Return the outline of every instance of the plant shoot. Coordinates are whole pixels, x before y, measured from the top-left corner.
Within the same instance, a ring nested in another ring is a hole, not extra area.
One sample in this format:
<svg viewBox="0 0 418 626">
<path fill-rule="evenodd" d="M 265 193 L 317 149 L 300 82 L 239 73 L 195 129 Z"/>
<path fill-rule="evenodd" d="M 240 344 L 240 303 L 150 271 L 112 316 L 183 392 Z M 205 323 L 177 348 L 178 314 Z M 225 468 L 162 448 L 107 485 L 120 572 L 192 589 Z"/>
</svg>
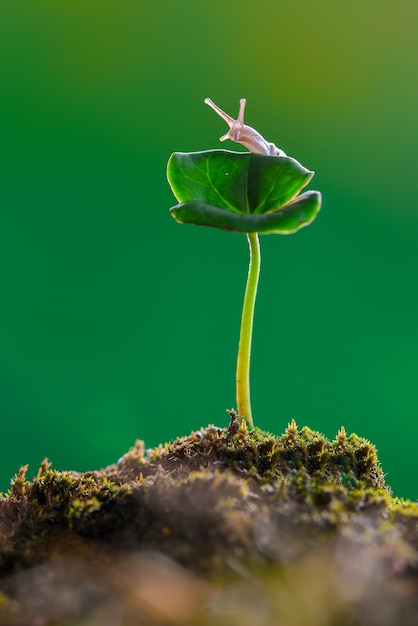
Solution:
<svg viewBox="0 0 418 626">
<path fill-rule="evenodd" d="M 242 314 L 236 374 L 236 398 L 238 414 L 252 427 L 253 423 L 250 396 L 250 366 L 253 320 L 260 268 L 260 248 L 258 234 L 290 234 L 311 223 L 315 218 L 321 206 L 321 194 L 317 191 L 299 192 L 308 184 L 314 173 L 303 167 L 300 163 L 266 140 L 254 129 L 244 124 L 245 99 L 241 99 L 238 117 L 236 121 L 208 98 L 204 101 L 229 124 L 229 132 L 221 137 L 221 141 L 228 139 L 240 143 L 248 149 L 248 153 L 216 150 L 188 153 L 175 152 L 168 161 L 167 175 L 171 188 L 179 203 L 170 209 L 172 215 L 178 222 L 206 226 L 246 234 L 250 251 L 250 261 Z"/>
</svg>

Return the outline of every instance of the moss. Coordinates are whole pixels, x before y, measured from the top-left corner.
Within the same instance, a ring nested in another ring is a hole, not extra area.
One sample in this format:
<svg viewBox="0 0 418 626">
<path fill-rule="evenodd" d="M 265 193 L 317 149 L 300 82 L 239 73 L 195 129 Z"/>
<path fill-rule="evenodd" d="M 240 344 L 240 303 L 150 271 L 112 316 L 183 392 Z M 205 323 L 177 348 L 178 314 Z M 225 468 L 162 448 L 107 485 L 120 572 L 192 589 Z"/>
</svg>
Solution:
<svg viewBox="0 0 418 626">
<path fill-rule="evenodd" d="M 186 571 L 206 577 L 233 567 L 263 568 L 268 562 L 282 572 L 311 557 L 319 549 L 328 571 L 343 547 L 347 561 L 352 567 L 350 552 L 371 554 L 391 576 L 394 570 L 400 580 L 418 580 L 418 505 L 394 498 L 386 485 L 374 445 L 354 434 L 348 436 L 342 427 L 333 442 L 306 427 L 299 429 L 293 420 L 281 437 L 255 429 L 250 431 L 232 411 L 229 428 L 207 427 L 146 452 L 143 442 L 139 442 L 116 463 L 103 470 L 84 473 L 55 471 L 45 459 L 36 477 L 31 481 L 26 478 L 27 467 L 22 467 L 13 481 L 9 493 L 0 500 L 0 574 L 4 583 L 2 604 L 10 621 L 10 608 L 16 600 L 16 590 L 11 581 L 59 558 L 76 558 L 93 571 L 100 562 L 100 575 L 104 575 L 122 555 L 158 552 Z"/>
</svg>

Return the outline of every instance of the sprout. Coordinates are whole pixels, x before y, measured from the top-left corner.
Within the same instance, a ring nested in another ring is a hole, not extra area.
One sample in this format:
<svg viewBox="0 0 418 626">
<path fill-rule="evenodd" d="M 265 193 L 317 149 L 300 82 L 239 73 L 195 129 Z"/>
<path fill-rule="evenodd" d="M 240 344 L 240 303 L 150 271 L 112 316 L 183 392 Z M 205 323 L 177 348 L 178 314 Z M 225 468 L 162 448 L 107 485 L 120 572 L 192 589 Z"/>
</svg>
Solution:
<svg viewBox="0 0 418 626">
<path fill-rule="evenodd" d="M 220 140 L 230 139 L 250 149 L 249 153 L 215 150 L 190 153 L 173 153 L 168 161 L 167 175 L 171 188 L 179 203 L 170 209 L 172 215 L 178 222 L 212 227 L 247 234 L 250 251 L 249 270 L 243 306 L 236 375 L 236 397 L 238 414 L 246 419 L 249 426 L 253 426 L 250 396 L 250 363 L 253 319 L 260 267 L 260 250 L 258 234 L 290 234 L 311 223 L 315 218 L 321 206 L 321 194 L 317 191 L 308 191 L 298 195 L 311 179 L 314 173 L 303 167 L 300 163 L 266 140 L 254 129 L 244 124 L 245 99 L 241 99 L 238 119 L 234 120 L 208 98 L 204 101 L 225 120 L 231 129 Z"/>
</svg>

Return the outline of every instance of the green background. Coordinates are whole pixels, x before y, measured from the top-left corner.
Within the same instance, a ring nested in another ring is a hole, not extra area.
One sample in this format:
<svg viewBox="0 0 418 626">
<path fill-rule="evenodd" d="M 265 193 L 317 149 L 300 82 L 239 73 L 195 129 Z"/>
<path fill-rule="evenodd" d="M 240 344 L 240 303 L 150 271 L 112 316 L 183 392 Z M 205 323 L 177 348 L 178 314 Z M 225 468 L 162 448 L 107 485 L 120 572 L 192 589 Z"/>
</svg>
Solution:
<svg viewBox="0 0 418 626">
<path fill-rule="evenodd" d="M 94 469 L 115 461 L 140 437 L 149 447 L 210 423 L 227 425 L 226 408 L 234 405 L 235 361 L 248 254 L 245 236 L 176 224 L 167 210 L 175 203 L 164 174 L 170 152 L 217 148 L 226 126 L 202 101 L 207 95 L 233 116 L 237 113 L 239 97 L 247 97 L 246 122 L 316 173 L 310 187 L 323 191 L 323 208 L 314 224 L 294 235 L 262 237 L 262 269 L 253 345 L 252 396 L 255 421 L 261 427 L 280 434 L 291 418 L 333 437 L 341 425 L 375 442 L 388 480 L 397 495 L 417 499 L 418 317 L 417 272 L 418 251 L 417 99 L 418 3 L 414 0 L 299 1 L 264 0 L 255 4 L 229 0 L 161 2 L 88 0 L 21 2 L 3 0 L 0 6 L 0 207 L 0 330 L 1 490 L 23 463 L 30 463 L 30 477 L 46 455 L 57 469 Z"/>
</svg>

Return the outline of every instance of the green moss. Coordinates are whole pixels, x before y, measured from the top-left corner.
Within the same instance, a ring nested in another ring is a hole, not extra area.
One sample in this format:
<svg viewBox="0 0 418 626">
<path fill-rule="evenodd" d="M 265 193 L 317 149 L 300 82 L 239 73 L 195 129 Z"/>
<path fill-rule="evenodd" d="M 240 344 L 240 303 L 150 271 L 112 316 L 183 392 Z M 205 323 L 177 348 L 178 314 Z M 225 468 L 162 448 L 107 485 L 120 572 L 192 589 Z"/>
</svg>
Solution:
<svg viewBox="0 0 418 626">
<path fill-rule="evenodd" d="M 27 467 L 23 467 L 13 481 L 9 493 L 0 500 L 0 574 L 5 581 L 12 575 L 60 556 L 108 554 L 155 550 L 193 571 L 212 572 L 237 558 L 259 564 L 271 562 L 282 566 L 319 546 L 326 546 L 332 551 L 343 539 L 384 554 L 386 566 L 418 577 L 418 505 L 394 498 L 386 485 L 374 446 L 368 441 L 341 429 L 333 442 L 306 427 L 299 429 L 293 421 L 280 438 L 257 429 L 250 430 L 232 412 L 229 428 L 207 427 L 147 452 L 140 441 L 116 463 L 103 470 L 85 473 L 52 470 L 45 459 L 37 476 L 30 482 L 26 477 Z"/>
</svg>

